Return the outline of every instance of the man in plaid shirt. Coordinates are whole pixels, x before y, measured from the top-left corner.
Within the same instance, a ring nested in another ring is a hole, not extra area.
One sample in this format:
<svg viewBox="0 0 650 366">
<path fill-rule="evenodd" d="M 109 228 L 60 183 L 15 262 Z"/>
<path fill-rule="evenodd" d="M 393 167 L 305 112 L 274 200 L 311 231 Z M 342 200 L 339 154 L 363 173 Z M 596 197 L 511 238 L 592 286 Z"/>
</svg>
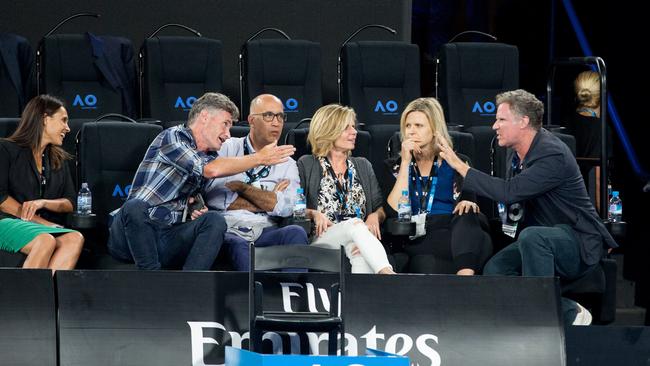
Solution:
<svg viewBox="0 0 650 366">
<path fill-rule="evenodd" d="M 206 93 L 194 103 L 189 113 L 187 124 L 169 128 L 160 133 L 149 147 L 137 171 L 127 200 L 114 215 L 110 230 L 108 248 L 111 255 L 120 260 L 135 263 L 139 269 L 181 268 L 185 270 L 209 270 L 216 258 L 223 241 L 226 225 L 224 218 L 218 212 L 209 212 L 202 202 L 201 193 L 208 179 L 232 175 L 260 166 L 274 165 L 286 161 L 296 150 L 291 146 L 278 146 L 273 142 L 254 154 L 240 157 L 218 157 L 217 151 L 230 136 L 230 128 L 239 115 L 236 105 L 225 96 L 217 93 Z"/>
</svg>

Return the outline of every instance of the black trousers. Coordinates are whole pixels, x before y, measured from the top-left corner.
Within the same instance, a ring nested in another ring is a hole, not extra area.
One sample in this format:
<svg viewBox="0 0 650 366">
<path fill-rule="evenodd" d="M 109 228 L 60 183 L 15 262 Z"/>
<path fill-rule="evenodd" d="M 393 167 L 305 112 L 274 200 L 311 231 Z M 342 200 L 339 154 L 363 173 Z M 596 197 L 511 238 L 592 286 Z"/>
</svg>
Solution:
<svg viewBox="0 0 650 366">
<path fill-rule="evenodd" d="M 456 273 L 459 269 L 469 268 L 479 273 L 485 263 L 492 253 L 492 245 L 489 233 L 489 224 L 484 214 L 469 213 L 461 215 L 448 214 L 428 215 L 426 221 L 426 235 L 411 241 L 405 246 L 404 250 L 409 256 L 409 271 L 415 272 Z M 428 261 L 434 261 L 436 265 L 432 266 Z"/>
</svg>

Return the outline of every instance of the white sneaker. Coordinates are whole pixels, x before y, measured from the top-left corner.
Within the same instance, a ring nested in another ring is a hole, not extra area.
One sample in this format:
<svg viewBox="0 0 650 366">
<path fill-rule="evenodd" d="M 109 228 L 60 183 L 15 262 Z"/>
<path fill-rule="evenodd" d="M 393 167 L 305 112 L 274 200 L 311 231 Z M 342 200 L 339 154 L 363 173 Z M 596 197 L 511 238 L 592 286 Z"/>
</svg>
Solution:
<svg viewBox="0 0 650 366">
<path fill-rule="evenodd" d="M 578 312 L 572 324 L 573 325 L 590 325 L 592 321 L 592 316 L 590 312 L 584 307 L 578 303 L 576 301 L 576 304 Z"/>
</svg>

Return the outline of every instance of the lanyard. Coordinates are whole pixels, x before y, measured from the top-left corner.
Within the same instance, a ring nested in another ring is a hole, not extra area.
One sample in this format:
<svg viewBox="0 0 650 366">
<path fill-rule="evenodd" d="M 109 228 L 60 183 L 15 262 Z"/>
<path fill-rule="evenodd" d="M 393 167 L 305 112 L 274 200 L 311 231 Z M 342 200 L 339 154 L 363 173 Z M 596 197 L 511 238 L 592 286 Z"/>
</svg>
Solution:
<svg viewBox="0 0 650 366">
<path fill-rule="evenodd" d="M 269 174 L 270 170 L 269 166 L 265 166 L 256 173 L 255 173 L 253 168 L 245 172 L 247 179 L 245 183 L 249 184 L 255 182 L 261 178 L 266 178 Z M 248 137 L 244 138 L 244 143 L 243 147 L 244 151 L 244 155 L 250 154 L 250 148 L 247 141 Z"/>
<path fill-rule="evenodd" d="M 516 236 L 518 229 L 518 223 L 522 220 L 524 213 L 524 209 L 523 204 L 519 202 L 513 203 L 507 206 L 503 202 L 498 202 L 497 206 L 499 215 L 502 222 L 502 229 L 503 233 L 513 238 Z M 511 168 L 510 177 L 514 177 L 522 171 L 523 165 L 521 160 L 515 151 L 515 153 L 511 161 Z"/>
<path fill-rule="evenodd" d="M 420 171 L 414 158 L 413 158 L 410 165 L 411 184 L 415 189 L 413 190 L 416 198 L 416 201 L 419 205 L 419 212 L 431 212 L 432 207 L 435 195 L 438 177 L 438 162 L 434 159 L 431 173 L 429 177 L 425 178 L 422 176 Z M 427 202 L 426 210 L 422 210 L 425 202 Z"/>
<path fill-rule="evenodd" d="M 40 198 L 44 198 L 44 196 L 47 184 L 46 167 L 46 156 L 44 152 L 42 156 L 41 166 L 41 170 L 39 173 L 38 169 L 35 169 L 35 170 L 37 174 L 36 175 L 39 185 L 39 196 Z M 36 161 L 34 161 L 34 165 L 36 168 Z"/>
<path fill-rule="evenodd" d="M 345 185 L 342 184 L 337 177 L 329 160 L 325 157 L 327 164 L 327 169 L 334 181 L 336 186 L 336 193 L 338 198 L 341 205 L 341 210 L 347 209 L 347 194 L 351 191 L 353 183 L 353 175 L 352 170 L 349 166 L 347 159 L 346 162 L 346 168 L 347 184 Z"/>
<path fill-rule="evenodd" d="M 512 175 L 513 177 L 521 172 L 523 168 L 523 165 L 517 153 L 515 152 L 511 162 L 511 167 Z"/>
</svg>

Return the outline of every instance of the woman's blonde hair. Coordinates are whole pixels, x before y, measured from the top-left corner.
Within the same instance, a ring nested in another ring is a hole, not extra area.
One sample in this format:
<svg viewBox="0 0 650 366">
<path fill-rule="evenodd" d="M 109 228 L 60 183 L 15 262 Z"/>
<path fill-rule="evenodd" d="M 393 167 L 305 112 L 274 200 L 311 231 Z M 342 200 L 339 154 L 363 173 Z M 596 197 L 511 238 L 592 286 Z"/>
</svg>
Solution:
<svg viewBox="0 0 650 366">
<path fill-rule="evenodd" d="M 313 155 L 321 157 L 326 156 L 333 147 L 335 142 L 347 128 L 350 121 L 356 122 L 356 114 L 352 108 L 335 104 L 331 104 L 322 107 L 317 110 L 313 116 L 310 125 L 308 140 L 311 145 Z"/>
<path fill-rule="evenodd" d="M 579 106 L 579 107 L 594 108 L 600 108 L 600 78 L 599 74 L 593 71 L 584 71 L 577 76 L 574 82 L 574 87 Z"/>
<path fill-rule="evenodd" d="M 413 112 L 421 112 L 426 116 L 430 127 L 434 135 L 434 139 L 441 137 L 445 139 L 449 146 L 453 149 L 453 143 L 448 132 L 444 116 L 443 110 L 439 102 L 434 98 L 418 98 L 409 103 L 401 115 L 400 126 L 401 139 L 404 140 L 406 136 L 405 126 L 408 115 Z M 435 147 L 433 150 L 436 151 Z"/>
</svg>

